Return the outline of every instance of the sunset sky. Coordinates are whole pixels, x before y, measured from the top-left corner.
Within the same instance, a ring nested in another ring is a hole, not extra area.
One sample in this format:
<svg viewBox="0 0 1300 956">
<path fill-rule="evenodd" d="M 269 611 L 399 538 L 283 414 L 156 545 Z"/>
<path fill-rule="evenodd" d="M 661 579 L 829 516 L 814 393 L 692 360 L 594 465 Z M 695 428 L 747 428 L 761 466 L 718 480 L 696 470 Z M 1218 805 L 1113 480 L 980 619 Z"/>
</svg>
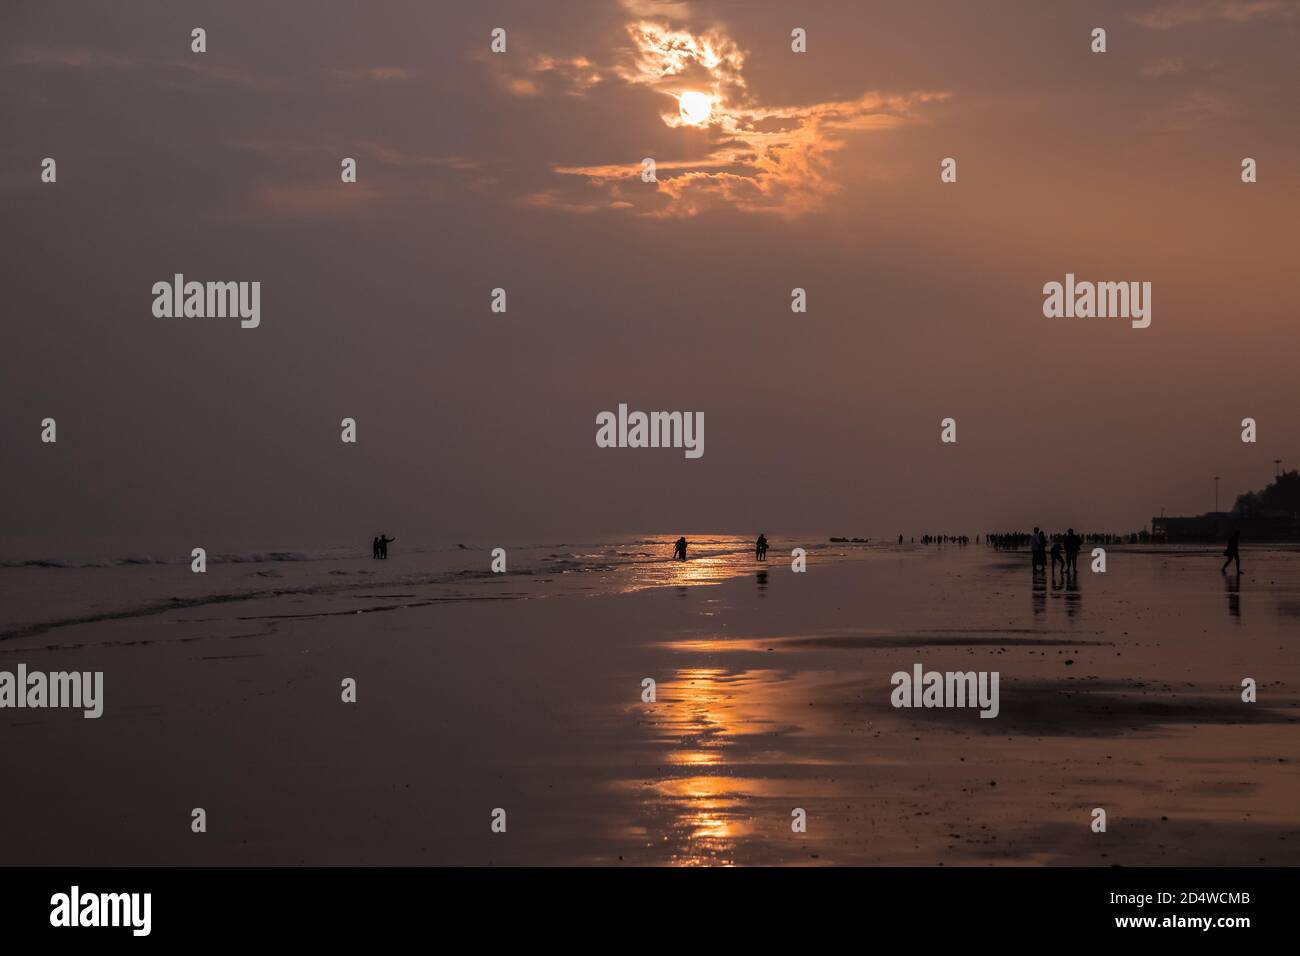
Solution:
<svg viewBox="0 0 1300 956">
<path fill-rule="evenodd" d="M 231 544 L 367 539 L 381 528 L 410 540 L 533 541 L 622 532 L 751 531 L 886 535 L 1065 527 L 1127 532 L 1159 514 L 1209 511 L 1219 474 L 1222 506 L 1300 462 L 1300 297 L 1294 233 L 1300 213 L 1300 3 L 1289 0 L 1076 3 L 384 2 L 6 3 L 0 15 L 0 163 L 7 311 L 0 369 L 6 536 L 44 554 L 110 540 L 125 546 L 219 532 Z M 262 325 L 250 331 L 229 320 L 154 318 L 150 286 L 177 272 L 190 279 L 262 282 Z M 618 407 L 705 412 L 706 453 L 596 448 L 595 416 Z M 1042 286 L 1069 273 L 1083 280 L 1152 282 L 1153 322 L 1044 318 Z M 690 90 L 712 100 L 704 122 L 684 122 L 677 97 Z M 358 420 L 358 445 L 339 442 L 342 417 Z M 58 420 L 58 445 L 40 443 L 42 418 Z M 939 443 L 942 418 L 957 419 L 958 443 Z M 791 288 L 807 289 L 808 314 L 790 312 Z M 340 183 L 340 160 L 357 159 L 358 183 Z M 39 182 L 42 158 L 57 159 L 58 183 Z M 1241 183 L 1242 157 L 1257 159 L 1259 182 Z M 1245 416 L 1258 420 L 1258 444 L 1239 441 Z M 488 311 L 494 287 L 507 289 L 508 313 Z M 957 159 L 958 182 L 939 182 L 942 158 Z M 507 29 L 507 53 L 489 52 L 492 28 Z M 1090 52 L 1092 28 L 1107 28 L 1107 53 Z M 808 53 L 790 52 L 792 28 L 807 30 Z M 207 53 L 189 51 L 193 27 L 207 29 Z M 659 183 L 641 182 L 642 158 L 655 158 Z"/>
</svg>

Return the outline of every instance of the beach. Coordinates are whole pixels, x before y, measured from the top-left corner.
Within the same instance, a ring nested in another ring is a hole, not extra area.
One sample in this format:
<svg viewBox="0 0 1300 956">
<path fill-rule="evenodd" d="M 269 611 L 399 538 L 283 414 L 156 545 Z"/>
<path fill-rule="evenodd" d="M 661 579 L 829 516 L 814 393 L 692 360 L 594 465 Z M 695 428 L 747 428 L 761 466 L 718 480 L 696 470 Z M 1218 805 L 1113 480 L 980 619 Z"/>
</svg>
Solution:
<svg viewBox="0 0 1300 956">
<path fill-rule="evenodd" d="M 0 842 L 6 865 L 1096 865 L 1294 865 L 1300 861 L 1299 711 L 1300 554 L 1295 547 L 1243 548 L 1241 582 L 1221 576 L 1215 548 L 1110 547 L 1106 574 L 1082 570 L 1070 584 L 1031 575 L 1028 554 L 971 546 L 840 545 L 773 534 L 770 560 L 758 564 L 739 538 L 686 536 L 711 542 L 686 562 L 667 562 L 672 536 L 632 537 L 583 549 L 525 548 L 506 574 L 489 574 L 487 549 L 395 550 L 389 563 L 351 554 L 216 563 L 199 576 L 184 562 L 0 568 L 8 586 L 0 669 L 103 672 L 103 717 L 50 708 L 0 711 L 8 785 L 0 790 Z M 999 672 L 1000 708 L 992 720 L 971 708 L 900 709 L 891 705 L 891 675 L 920 665 L 927 670 Z M 791 548 L 808 548 L 807 572 L 791 571 Z M 192 809 L 205 810 L 207 832 L 191 831 Z M 1242 679 L 1256 681 L 1258 700 L 1242 701 Z M 806 811 L 806 833 L 791 830 L 794 810 Z M 356 681 L 356 703 L 341 699 L 346 678 Z M 1105 809 L 1106 832 L 1093 831 L 1094 809 Z M 496 809 L 505 810 L 505 833 L 491 829 Z M 653 703 L 642 699 L 646 677 L 656 682 Z"/>
</svg>

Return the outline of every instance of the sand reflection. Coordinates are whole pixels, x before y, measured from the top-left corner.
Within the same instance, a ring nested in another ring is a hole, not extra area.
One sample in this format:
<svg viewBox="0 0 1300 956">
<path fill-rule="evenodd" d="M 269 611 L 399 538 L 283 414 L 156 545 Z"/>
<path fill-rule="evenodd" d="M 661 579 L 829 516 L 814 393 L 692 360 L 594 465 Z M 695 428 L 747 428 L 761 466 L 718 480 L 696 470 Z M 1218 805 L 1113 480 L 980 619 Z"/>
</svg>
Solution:
<svg viewBox="0 0 1300 956">
<path fill-rule="evenodd" d="M 741 841 L 763 844 L 799 842 L 789 831 L 789 809 L 827 791 L 826 783 L 810 776 L 824 761 L 809 744 L 819 733 L 799 710 L 808 710 L 807 699 L 818 677 L 815 673 L 699 666 L 681 668 L 658 686 L 650 739 L 655 749 L 662 749 L 664 765 L 657 780 L 635 782 L 644 813 L 655 821 L 653 831 L 661 833 L 669 861 L 676 865 L 733 864 Z M 726 641 L 709 639 L 684 642 L 691 651 L 721 650 Z"/>
</svg>

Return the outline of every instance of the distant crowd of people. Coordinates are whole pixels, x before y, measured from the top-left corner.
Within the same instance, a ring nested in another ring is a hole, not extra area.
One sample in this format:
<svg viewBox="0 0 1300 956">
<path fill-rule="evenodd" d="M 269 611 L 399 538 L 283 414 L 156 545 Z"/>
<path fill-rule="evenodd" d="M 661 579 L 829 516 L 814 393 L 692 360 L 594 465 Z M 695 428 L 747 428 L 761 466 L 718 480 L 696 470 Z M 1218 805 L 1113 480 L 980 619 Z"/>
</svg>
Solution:
<svg viewBox="0 0 1300 956">
<path fill-rule="evenodd" d="M 1145 530 L 1128 534 L 1096 533 L 1084 534 L 1080 536 L 1083 542 L 1090 545 L 1141 544 L 1151 543 L 1151 534 Z M 1015 532 L 1016 533 L 990 533 L 985 535 L 985 540 L 988 545 L 1000 550 L 1018 550 L 1032 545 L 1035 534 Z M 1065 535 L 1058 533 L 1048 536 L 1049 541 L 1063 540 Z M 1074 534 L 1072 530 L 1065 534 Z"/>
<path fill-rule="evenodd" d="M 1031 563 L 1035 571 L 1045 570 L 1050 556 L 1052 573 L 1054 577 L 1057 565 L 1061 565 L 1062 573 L 1077 571 L 1077 557 L 1082 545 L 1142 544 L 1151 543 L 1150 533 L 1144 531 L 1126 535 L 1102 533 L 1079 535 L 1071 528 L 1063 534 L 1058 533 L 1050 535 L 1036 526 L 1031 533 L 993 533 L 984 535 L 986 543 L 998 550 L 1018 550 L 1028 547 L 1031 552 Z M 1226 574 L 1228 567 L 1235 564 L 1235 573 L 1240 576 L 1239 531 L 1234 531 L 1228 541 L 1224 554 L 1225 560 L 1220 572 Z"/>
</svg>

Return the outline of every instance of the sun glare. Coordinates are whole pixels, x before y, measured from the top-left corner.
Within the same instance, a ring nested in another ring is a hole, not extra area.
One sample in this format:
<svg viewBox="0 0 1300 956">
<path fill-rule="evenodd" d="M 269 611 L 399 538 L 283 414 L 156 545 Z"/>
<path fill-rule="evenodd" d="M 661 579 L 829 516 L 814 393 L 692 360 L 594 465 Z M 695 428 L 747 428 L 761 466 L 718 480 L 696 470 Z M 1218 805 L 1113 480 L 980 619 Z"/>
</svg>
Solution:
<svg viewBox="0 0 1300 956">
<path fill-rule="evenodd" d="M 713 104 L 713 98 L 707 94 L 695 91 L 682 92 L 678 98 L 681 116 L 686 123 L 693 125 L 705 125 L 710 117 Z"/>
</svg>

